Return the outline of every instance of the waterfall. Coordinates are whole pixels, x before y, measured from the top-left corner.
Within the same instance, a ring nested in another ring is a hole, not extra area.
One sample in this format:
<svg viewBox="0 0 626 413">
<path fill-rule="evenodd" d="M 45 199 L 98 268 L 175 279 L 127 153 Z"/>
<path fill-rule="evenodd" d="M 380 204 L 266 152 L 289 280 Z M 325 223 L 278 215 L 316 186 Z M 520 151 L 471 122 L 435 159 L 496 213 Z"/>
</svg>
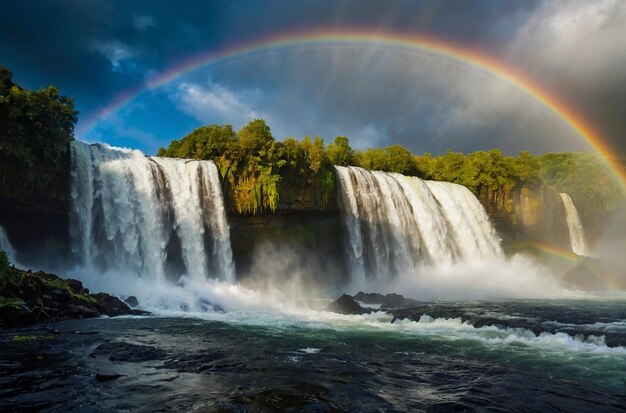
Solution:
<svg viewBox="0 0 626 413">
<path fill-rule="evenodd" d="M 578 255 L 585 256 L 589 256 L 589 250 L 580 218 L 576 208 L 570 196 L 566 193 L 559 193 L 563 202 L 566 215 L 566 219 L 569 231 L 570 245 L 573 252 Z"/>
<path fill-rule="evenodd" d="M 71 172 L 71 189 L 72 207 L 70 225 L 72 251 L 81 265 L 96 273 L 111 271 L 154 280 L 177 279 L 182 275 L 201 280 L 209 278 L 234 281 L 234 267 L 224 203 L 217 168 L 213 162 L 147 157 L 138 151 L 114 148 L 104 145 L 73 142 L 71 148 L 72 159 Z"/>
<path fill-rule="evenodd" d="M 468 189 L 460 185 L 450 183 L 425 181 L 418 178 L 378 171 L 368 171 L 361 168 L 336 166 L 338 181 L 338 190 L 346 234 L 349 266 L 353 282 L 362 285 L 366 280 L 413 273 L 418 267 L 428 265 L 440 266 L 467 259 L 502 256 L 502 251 L 498 239 L 481 204 Z"/>
<path fill-rule="evenodd" d="M 4 228 L 0 225 L 0 250 L 4 250 L 7 255 L 7 257 L 11 263 L 15 264 L 15 260 L 16 254 L 14 249 L 12 245 L 9 240 L 8 236 Z"/>
</svg>

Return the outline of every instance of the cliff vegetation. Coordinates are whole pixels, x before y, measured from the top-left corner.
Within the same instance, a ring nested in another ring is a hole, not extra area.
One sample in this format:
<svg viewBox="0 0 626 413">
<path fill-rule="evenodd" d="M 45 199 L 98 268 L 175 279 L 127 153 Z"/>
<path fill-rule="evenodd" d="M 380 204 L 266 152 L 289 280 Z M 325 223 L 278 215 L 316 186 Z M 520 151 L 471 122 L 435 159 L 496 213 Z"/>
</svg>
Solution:
<svg viewBox="0 0 626 413">
<path fill-rule="evenodd" d="M 13 205 L 22 210 L 46 210 L 57 212 L 64 209 L 68 190 L 69 143 L 73 138 L 74 127 L 77 121 L 78 112 L 74 108 L 73 100 L 60 94 L 58 89 L 53 85 L 37 90 L 27 90 L 14 83 L 11 71 L 0 65 L 0 199 L 6 205 Z"/>
<path fill-rule="evenodd" d="M 253 121 L 236 133 L 230 125 L 212 125 L 203 127 L 159 150 L 158 155 L 181 158 L 210 159 L 215 161 L 227 183 L 229 197 L 239 213 L 254 213 L 265 210 L 298 209 L 298 205 L 314 205 L 311 209 L 328 207 L 334 193 L 334 176 L 331 165 L 358 166 L 366 169 L 400 173 L 426 179 L 451 182 L 466 186 L 481 200 L 488 210 L 511 214 L 515 213 L 513 192 L 528 194 L 547 186 L 554 192 L 567 192 L 583 210 L 593 212 L 613 210 L 622 197 L 618 183 L 600 158 L 591 153 L 572 153 L 535 155 L 523 150 L 516 156 L 506 156 L 498 149 L 463 154 L 449 150 L 444 154 L 435 157 L 428 153 L 418 156 L 399 145 L 357 151 L 352 148 L 347 137 L 340 136 L 327 146 L 320 137 L 299 139 L 290 138 L 277 143 L 264 120 Z"/>
</svg>

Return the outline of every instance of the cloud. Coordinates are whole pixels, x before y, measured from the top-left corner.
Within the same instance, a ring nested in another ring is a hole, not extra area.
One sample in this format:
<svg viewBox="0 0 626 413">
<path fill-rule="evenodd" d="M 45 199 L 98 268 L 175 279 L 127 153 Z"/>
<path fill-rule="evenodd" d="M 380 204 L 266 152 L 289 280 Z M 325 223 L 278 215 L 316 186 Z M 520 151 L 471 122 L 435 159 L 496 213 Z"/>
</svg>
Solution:
<svg viewBox="0 0 626 413">
<path fill-rule="evenodd" d="M 539 152 L 557 150 L 578 150 L 584 148 L 579 138 L 543 108 L 537 101 L 500 79 L 465 64 L 435 57 L 429 54 L 383 48 L 338 46 L 332 47 L 302 49 L 296 52 L 272 54 L 271 59 L 262 56 L 212 69 L 213 76 L 222 84 L 257 89 L 261 97 L 256 100 L 255 111 L 270 115 L 270 125 L 278 138 L 288 136 L 320 135 L 328 142 L 338 135 L 350 136 L 353 147 L 361 148 L 400 144 L 418 153 L 427 152 L 441 153 L 450 148 L 459 152 L 499 147 L 508 153 L 529 149 Z"/>
<path fill-rule="evenodd" d="M 124 43 L 117 41 L 108 41 L 106 42 L 95 42 L 94 48 L 109 60 L 111 67 L 114 72 L 122 72 L 124 69 L 122 63 L 134 57 L 137 53 Z"/>
<path fill-rule="evenodd" d="M 626 127 L 626 109 L 623 104 L 626 93 L 626 22 L 626 2 L 619 0 L 599 0 L 595 1 L 575 0 L 542 2 L 507 47 L 507 58 L 517 66 L 523 68 L 540 83 L 546 85 L 584 116 L 613 147 L 626 154 L 626 143 L 623 139 L 623 132 Z"/>
<path fill-rule="evenodd" d="M 210 82 L 204 85 L 184 82 L 178 85 L 170 98 L 175 102 L 179 109 L 188 114 L 193 116 L 204 124 L 212 123 L 231 124 L 237 128 L 242 127 L 250 121 L 259 118 L 267 118 L 253 108 L 256 93 L 244 91 L 235 92 L 222 85 Z"/>
<path fill-rule="evenodd" d="M 156 27 L 156 23 L 153 17 L 145 15 L 139 15 L 133 17 L 132 22 L 134 26 L 138 31 L 143 32 L 149 28 L 153 28 Z"/>
<path fill-rule="evenodd" d="M 580 81 L 595 84 L 609 80 L 614 80 L 615 75 L 624 76 L 623 66 L 626 61 L 626 3 L 620 0 L 597 0 L 592 2 L 584 0 L 561 0 L 542 3 L 532 16 L 518 31 L 509 48 L 509 55 L 523 56 L 527 65 L 532 67 L 534 72 L 558 72 L 551 75 L 565 76 Z"/>
<path fill-rule="evenodd" d="M 623 98 L 626 94 L 626 2 L 615 0 L 533 0 L 522 2 L 473 1 L 397 2 L 391 5 L 373 0 L 304 2 L 281 1 L 270 10 L 265 2 L 207 2 L 203 3 L 135 2 L 112 1 L 40 0 L 35 8 L 28 2 L 15 2 L 0 15 L 0 52 L 20 83 L 29 88 L 54 83 L 75 100 L 82 117 L 87 117 L 129 89 L 140 88 L 145 79 L 169 69 L 194 56 L 281 33 L 300 30 L 349 27 L 371 28 L 409 34 L 426 34 L 482 50 L 531 77 L 578 110 L 605 135 L 623 139 L 626 120 Z M 511 153 L 527 147 L 535 151 L 581 149 L 580 142 L 571 132 L 532 101 L 501 82 L 469 67 L 419 54 L 373 48 L 332 47 L 285 49 L 226 62 L 211 68 L 213 84 L 189 75 L 173 89 L 146 103 L 147 108 L 176 126 L 168 129 L 168 135 L 184 135 L 193 122 L 190 116 L 202 123 L 229 122 L 241 126 L 256 116 L 266 118 L 277 138 L 319 134 L 329 142 L 337 135 L 351 136 L 354 146 L 401 144 L 417 152 L 441 152 L 449 148 L 467 151 L 498 146 Z M 162 124 L 128 117 L 127 124 L 163 137 Z"/>
</svg>

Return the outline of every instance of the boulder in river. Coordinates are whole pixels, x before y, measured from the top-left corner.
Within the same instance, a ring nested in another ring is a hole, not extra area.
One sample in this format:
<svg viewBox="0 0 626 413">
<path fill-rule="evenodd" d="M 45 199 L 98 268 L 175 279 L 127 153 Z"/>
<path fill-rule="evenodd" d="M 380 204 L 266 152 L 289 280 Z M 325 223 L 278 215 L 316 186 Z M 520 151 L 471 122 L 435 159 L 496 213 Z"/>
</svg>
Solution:
<svg viewBox="0 0 626 413">
<path fill-rule="evenodd" d="M 335 312 L 335 313 L 353 315 L 368 314 L 372 312 L 372 309 L 361 307 L 351 295 L 344 294 L 336 300 L 332 302 L 327 306 L 326 311 Z"/>
<path fill-rule="evenodd" d="M 369 293 L 359 292 L 354 297 L 354 299 L 360 302 L 368 304 L 375 304 L 379 305 L 383 308 L 389 309 L 394 308 L 404 308 L 417 306 L 421 303 L 415 299 L 408 298 L 396 293 L 389 293 L 385 295 L 378 293 Z"/>
</svg>

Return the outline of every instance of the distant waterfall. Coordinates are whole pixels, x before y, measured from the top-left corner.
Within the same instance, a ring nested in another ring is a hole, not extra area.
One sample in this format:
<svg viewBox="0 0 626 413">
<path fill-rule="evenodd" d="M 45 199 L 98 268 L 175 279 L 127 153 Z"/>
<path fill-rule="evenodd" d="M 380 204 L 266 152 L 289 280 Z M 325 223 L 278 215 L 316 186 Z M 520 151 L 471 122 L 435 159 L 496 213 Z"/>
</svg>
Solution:
<svg viewBox="0 0 626 413">
<path fill-rule="evenodd" d="M 346 232 L 350 270 L 353 282 L 362 283 L 368 279 L 412 273 L 419 265 L 439 265 L 452 263 L 461 259 L 501 256 L 502 252 L 498 239 L 481 204 L 467 188 L 457 184 L 427 181 L 394 173 L 371 171 L 356 167 L 336 167 L 340 200 Z"/>
<path fill-rule="evenodd" d="M 570 243 L 572 251 L 578 255 L 585 256 L 589 256 L 589 250 L 580 218 L 576 208 L 570 196 L 565 193 L 559 193 L 563 201 L 569 233 Z"/>
<path fill-rule="evenodd" d="M 15 264 L 15 260 L 16 254 L 14 249 L 12 245 L 9 240 L 8 236 L 4 228 L 0 225 L 0 250 L 4 250 L 8 258 L 11 263 Z"/>
<path fill-rule="evenodd" d="M 147 157 L 138 151 L 113 148 L 97 144 L 93 145 L 72 142 L 71 188 L 72 206 L 70 231 L 73 251 L 80 263 L 92 271 L 102 272 L 111 271 L 132 274 L 146 279 L 163 280 L 169 277 L 178 278 L 182 273 L 197 279 L 213 278 L 228 281 L 234 280 L 234 267 L 224 203 L 217 168 L 213 162 Z"/>
</svg>

